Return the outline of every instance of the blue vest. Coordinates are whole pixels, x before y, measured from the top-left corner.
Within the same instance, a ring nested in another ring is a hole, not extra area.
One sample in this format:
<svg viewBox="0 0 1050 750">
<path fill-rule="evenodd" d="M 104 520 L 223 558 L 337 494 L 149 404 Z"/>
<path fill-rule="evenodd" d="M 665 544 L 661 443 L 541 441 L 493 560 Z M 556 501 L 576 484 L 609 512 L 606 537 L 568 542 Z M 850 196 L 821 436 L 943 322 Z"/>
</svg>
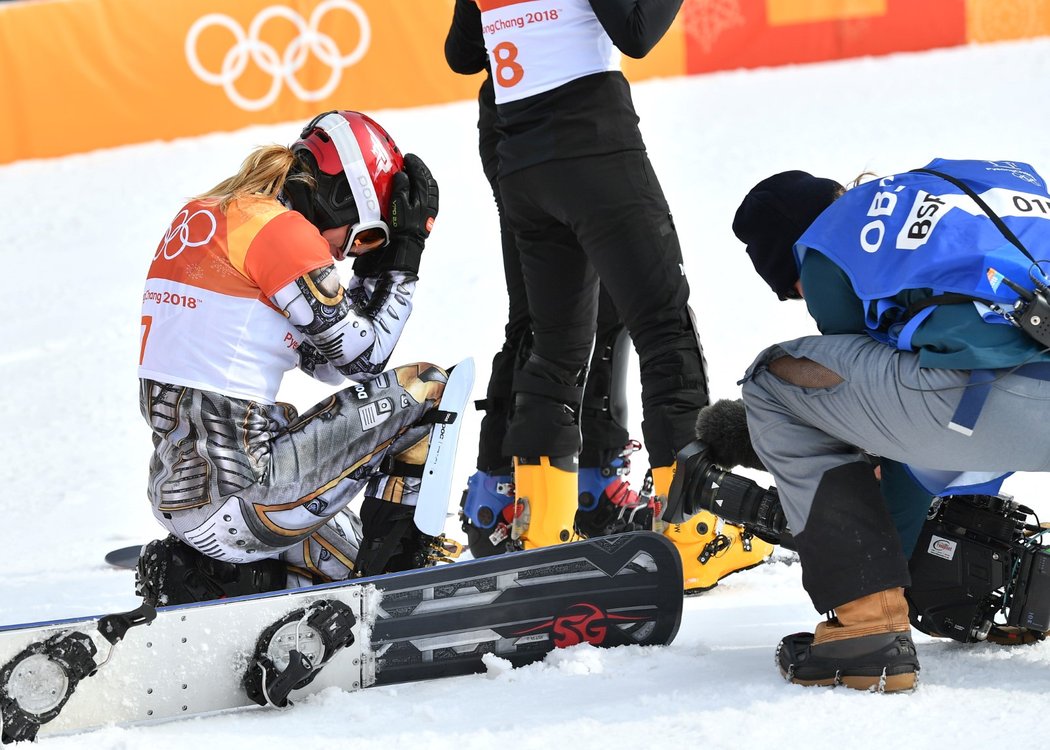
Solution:
<svg viewBox="0 0 1050 750">
<path fill-rule="evenodd" d="M 850 190 L 822 213 L 796 243 L 794 250 L 799 265 L 808 249 L 819 250 L 844 270 L 865 306 L 867 328 L 872 336 L 885 343 L 911 351 L 911 335 L 933 307 L 909 321 L 901 321 L 905 311 L 895 297 L 906 289 L 931 289 L 933 294 L 961 293 L 1010 309 L 1019 296 L 1002 282 L 1004 278 L 1032 290 L 1032 261 L 1010 242 L 973 198 L 947 180 L 928 174 L 909 172 L 871 181 Z M 960 179 L 983 199 L 1036 259 L 1050 258 L 1050 198 L 1045 181 L 1030 165 L 1021 162 L 936 159 L 925 167 Z M 1010 324 L 1000 315 L 985 315 L 987 322 Z"/>
<path fill-rule="evenodd" d="M 799 267 L 808 249 L 818 250 L 845 271 L 865 308 L 865 321 L 870 334 L 879 341 L 909 351 L 913 333 L 934 308 L 929 306 L 909 319 L 897 295 L 906 290 L 929 289 L 933 295 L 957 292 L 1009 310 L 1020 296 L 1003 283 L 1003 277 L 1029 290 L 1034 289 L 1032 260 L 1015 246 L 971 196 L 949 181 L 935 175 L 912 172 L 876 179 L 848 191 L 817 218 L 793 247 Z M 923 168 L 956 177 L 977 193 L 1036 260 L 1050 259 L 1050 197 L 1045 180 L 1029 165 L 1021 162 L 936 159 Z M 909 466 L 909 471 L 931 494 L 996 493 L 1008 473 L 939 471 Z M 975 425 L 987 388 L 985 371 L 974 371 L 974 377 L 949 427 L 964 433 Z M 1011 324 L 1003 316 L 985 307 L 981 313 L 988 323 Z"/>
</svg>

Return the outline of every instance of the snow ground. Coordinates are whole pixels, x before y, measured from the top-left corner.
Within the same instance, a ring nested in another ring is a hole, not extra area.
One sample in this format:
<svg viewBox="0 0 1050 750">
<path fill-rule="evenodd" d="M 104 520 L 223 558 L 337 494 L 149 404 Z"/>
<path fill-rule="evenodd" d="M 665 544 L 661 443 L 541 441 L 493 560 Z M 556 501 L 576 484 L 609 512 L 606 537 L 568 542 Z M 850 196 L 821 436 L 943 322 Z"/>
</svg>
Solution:
<svg viewBox="0 0 1050 750">
<path fill-rule="evenodd" d="M 733 576 L 705 595 L 688 599 L 679 638 L 667 649 L 569 649 L 531 667 L 462 678 L 349 693 L 327 691 L 287 712 L 262 711 L 42 741 L 48 748 L 255 748 L 285 745 L 378 748 L 444 745 L 460 748 L 641 747 L 698 745 L 803 747 L 978 746 L 1028 741 L 1032 728 L 1008 731 L 1050 687 L 1050 643 L 1010 650 L 988 645 L 967 646 L 920 637 L 923 686 L 913 695 L 880 696 L 786 685 L 772 666 L 775 643 L 787 633 L 810 628 L 817 619 L 800 587 L 798 566 L 780 562 Z M 0 252 L 7 277 L 0 303 L 5 345 L 0 351 L 0 482 L 5 487 L 0 542 L 5 564 L 0 586 L 0 624 L 123 610 L 135 606 L 131 574 L 101 564 L 105 551 L 158 535 L 143 493 L 150 439 L 136 409 L 139 294 L 157 239 L 185 198 L 227 177 L 255 144 L 292 140 L 302 123 L 287 124 L 0 167 Z M 677 220 L 716 399 L 737 397 L 736 380 L 760 347 L 814 331 L 801 304 L 778 304 L 753 273 L 729 226 L 739 199 L 759 178 L 795 167 L 846 181 L 862 172 L 889 173 L 922 165 L 935 156 L 1023 160 L 1050 174 L 1049 39 L 641 83 L 634 92 L 650 154 Z M 442 183 L 442 212 L 424 260 L 416 311 L 393 361 L 450 363 L 474 355 L 482 384 L 501 338 L 505 305 L 494 208 L 476 156 L 475 104 L 376 113 L 404 149 L 421 153 Z M 328 389 L 293 373 L 280 395 L 302 407 L 318 400 Z M 1021 475 L 1006 486 L 1018 499 L 1047 513 L 1038 475 Z M 457 488 L 472 471 L 478 420 L 469 414 L 457 464 Z M 636 458 L 635 482 L 645 470 L 644 455 Z M 636 397 L 632 433 L 641 437 Z"/>
</svg>

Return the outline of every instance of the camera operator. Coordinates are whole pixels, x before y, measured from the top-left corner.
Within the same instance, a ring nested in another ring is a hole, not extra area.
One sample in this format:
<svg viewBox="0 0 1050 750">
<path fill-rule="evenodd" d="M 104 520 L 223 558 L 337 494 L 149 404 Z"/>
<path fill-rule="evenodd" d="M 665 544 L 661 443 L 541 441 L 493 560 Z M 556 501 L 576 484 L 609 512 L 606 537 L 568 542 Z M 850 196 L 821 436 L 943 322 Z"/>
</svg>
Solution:
<svg viewBox="0 0 1050 750">
<path fill-rule="evenodd" d="M 1050 471 L 1047 447 L 1050 357 L 1046 346 L 1016 325 L 994 325 L 983 316 L 1003 311 L 973 300 L 995 298 L 987 287 L 1005 267 L 1011 289 L 1025 272 L 1042 279 L 1039 262 L 1010 258 L 1003 247 L 1044 246 L 1050 237 L 1050 215 L 1014 209 L 1026 201 L 1049 201 L 1044 180 L 1021 162 L 937 161 L 922 171 L 886 177 L 845 191 L 837 182 L 798 171 L 780 173 L 760 182 L 745 196 L 732 225 L 757 270 L 780 299 L 803 299 L 821 334 L 775 345 L 760 353 L 743 380 L 743 398 L 755 452 L 774 477 L 803 570 L 803 584 L 817 610 L 830 616 L 812 632 L 782 638 L 776 655 L 781 673 L 792 683 L 893 691 L 913 689 L 919 667 L 903 591 L 909 584 L 907 559 L 889 507 L 895 510 L 902 530 L 921 524 L 931 494 L 994 493 L 1010 471 Z M 955 273 L 974 289 L 955 304 L 924 305 L 933 290 L 963 292 L 944 270 L 951 258 L 968 252 L 979 260 Z M 680 486 L 694 481 L 696 445 L 679 454 Z M 883 489 L 864 453 L 882 456 Z M 897 469 L 901 463 L 924 485 L 919 488 Z"/>
<path fill-rule="evenodd" d="M 1036 512 L 1005 495 L 952 495 L 933 499 L 923 490 L 901 494 L 891 491 L 901 485 L 881 480 L 884 500 L 900 505 L 901 514 L 894 517 L 909 562 L 911 583 L 905 590 L 911 624 L 928 635 L 949 638 L 964 643 L 987 641 L 1008 647 L 1045 640 L 1050 628 L 1050 543 L 1044 542 L 1050 523 L 1040 523 Z M 766 488 L 730 470 L 738 466 L 767 471 L 751 444 L 743 401 L 720 400 L 700 411 L 696 426 L 696 440 L 679 454 L 681 467 L 670 490 L 663 518 L 670 522 L 679 522 L 701 512 L 714 512 L 771 544 L 797 550 L 776 488 Z M 880 480 L 884 473 L 879 458 L 865 454 Z M 884 462 L 902 471 L 901 463 Z"/>
</svg>

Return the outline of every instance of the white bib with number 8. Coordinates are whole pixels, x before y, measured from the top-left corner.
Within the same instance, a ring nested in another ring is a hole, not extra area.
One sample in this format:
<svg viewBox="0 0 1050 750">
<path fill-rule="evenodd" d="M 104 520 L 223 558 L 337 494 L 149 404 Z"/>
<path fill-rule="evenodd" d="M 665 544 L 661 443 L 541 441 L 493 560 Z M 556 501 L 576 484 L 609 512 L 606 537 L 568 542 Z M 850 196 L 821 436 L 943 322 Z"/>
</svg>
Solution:
<svg viewBox="0 0 1050 750">
<path fill-rule="evenodd" d="M 493 73 L 497 103 L 512 102 L 547 91 L 586 75 L 620 69 L 620 54 L 595 16 L 588 0 L 476 0 L 482 12 L 482 27 Z"/>
</svg>

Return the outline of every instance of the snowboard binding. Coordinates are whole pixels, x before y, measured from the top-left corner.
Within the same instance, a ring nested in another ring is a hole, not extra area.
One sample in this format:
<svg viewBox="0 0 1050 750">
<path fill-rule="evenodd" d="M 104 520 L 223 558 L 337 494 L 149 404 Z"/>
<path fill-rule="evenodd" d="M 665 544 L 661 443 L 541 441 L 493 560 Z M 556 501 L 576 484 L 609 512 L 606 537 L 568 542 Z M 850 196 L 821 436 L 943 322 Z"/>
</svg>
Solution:
<svg viewBox="0 0 1050 750">
<path fill-rule="evenodd" d="M 97 651 L 91 637 L 76 631 L 54 635 L 46 640 L 32 644 L 14 658 L 0 670 L 0 707 L 3 717 L 2 740 L 6 743 L 35 739 L 39 726 L 57 717 L 81 680 L 91 675 L 97 667 L 94 657 Z"/>
<path fill-rule="evenodd" d="M 248 697 L 258 705 L 286 708 L 291 706 L 288 696 L 291 691 L 308 685 L 337 652 L 354 642 L 353 628 L 357 620 L 349 606 L 337 600 L 321 600 L 306 608 L 294 611 L 265 630 L 257 642 L 255 652 L 242 683 Z"/>
<path fill-rule="evenodd" d="M 35 739 L 40 727 L 58 716 L 82 680 L 91 676 L 108 663 L 115 647 L 123 638 L 129 628 L 152 622 L 157 612 L 149 605 L 142 605 L 137 610 L 102 617 L 97 624 L 98 632 L 111 646 L 106 658 L 97 663 L 95 658 L 98 650 L 90 635 L 76 630 L 58 633 L 44 640 L 30 644 L 0 669 L 0 739 L 4 744 Z"/>
</svg>

